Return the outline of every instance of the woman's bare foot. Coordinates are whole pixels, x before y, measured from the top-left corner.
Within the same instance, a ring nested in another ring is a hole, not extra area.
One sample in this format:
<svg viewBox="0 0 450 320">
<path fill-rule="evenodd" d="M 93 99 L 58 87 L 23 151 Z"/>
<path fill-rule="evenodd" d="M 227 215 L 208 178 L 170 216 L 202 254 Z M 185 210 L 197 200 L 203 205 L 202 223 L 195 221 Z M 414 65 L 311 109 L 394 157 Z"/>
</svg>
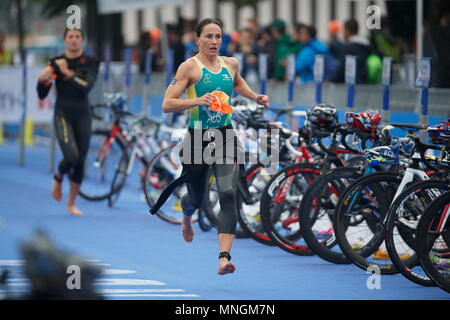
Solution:
<svg viewBox="0 0 450 320">
<path fill-rule="evenodd" d="M 73 215 L 78 216 L 82 216 L 83 214 L 80 210 L 73 205 L 68 205 L 67 210 Z"/>
<path fill-rule="evenodd" d="M 182 222 L 182 233 L 185 241 L 187 242 L 191 242 L 193 241 L 194 233 L 194 229 L 193 229 L 191 216 L 189 216 L 183 215 Z"/>
<path fill-rule="evenodd" d="M 53 198 L 57 201 L 61 201 L 62 197 L 62 184 L 61 182 L 56 180 L 57 179 L 53 179 L 52 188 L 52 190 L 51 194 Z"/>
<path fill-rule="evenodd" d="M 224 275 L 229 273 L 233 273 L 236 269 L 235 265 L 229 261 L 226 257 L 219 259 L 219 267 L 217 273 L 220 275 Z"/>
</svg>

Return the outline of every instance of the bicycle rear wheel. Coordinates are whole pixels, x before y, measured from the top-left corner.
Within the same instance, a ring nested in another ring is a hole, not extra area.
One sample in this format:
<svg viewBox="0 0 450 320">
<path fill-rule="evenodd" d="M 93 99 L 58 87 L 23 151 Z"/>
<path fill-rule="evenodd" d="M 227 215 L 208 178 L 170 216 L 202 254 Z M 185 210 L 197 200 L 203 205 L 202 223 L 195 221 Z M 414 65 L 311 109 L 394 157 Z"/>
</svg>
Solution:
<svg viewBox="0 0 450 320">
<path fill-rule="evenodd" d="M 299 208 L 304 195 L 307 189 L 312 182 L 320 173 L 321 169 L 311 164 L 298 163 L 288 166 L 277 173 L 272 178 L 267 184 L 261 197 L 260 212 L 262 223 L 265 231 L 272 241 L 282 249 L 290 253 L 298 255 L 314 255 L 314 253 L 305 243 L 299 221 Z"/>
<path fill-rule="evenodd" d="M 107 199 L 112 192 L 111 187 L 112 180 L 116 169 L 121 159 L 128 159 L 128 153 L 122 140 L 117 138 L 112 140 L 110 130 L 95 130 L 91 133 L 89 149 L 86 158 L 85 173 L 84 178 L 79 191 L 80 196 L 88 200 L 98 201 Z"/>
<path fill-rule="evenodd" d="M 337 203 L 334 230 L 339 246 L 346 256 L 356 265 L 366 271 L 370 267 L 378 269 L 381 274 L 394 274 L 398 272 L 387 254 L 384 243 L 385 235 L 385 226 L 383 222 L 384 218 L 387 213 L 395 193 L 400 183 L 401 179 L 396 173 L 382 172 L 361 177 L 348 187 Z"/>
<path fill-rule="evenodd" d="M 116 204 L 120 195 L 122 189 L 125 184 L 127 176 L 127 172 L 128 164 L 129 162 L 127 158 L 122 158 L 118 165 L 111 183 L 111 191 L 109 196 L 108 197 L 108 206 L 111 208 Z"/>
<path fill-rule="evenodd" d="M 336 208 L 339 198 L 350 184 L 362 175 L 356 168 L 338 168 L 329 171 L 316 178 L 307 190 L 301 203 L 299 213 L 300 227 L 302 231 L 305 242 L 312 251 L 326 261 L 338 264 L 348 264 L 352 262 L 338 248 L 333 226 L 336 215 Z"/>
<path fill-rule="evenodd" d="M 238 221 L 243 230 L 252 238 L 258 242 L 267 245 L 273 246 L 274 244 L 270 238 L 266 233 L 262 224 L 260 212 L 260 204 L 261 196 L 267 183 L 271 180 L 271 176 L 265 167 L 261 164 L 256 164 L 247 169 L 245 177 L 251 197 L 251 202 L 247 203 L 243 201 L 242 196 L 238 193 L 237 205 L 238 207 Z"/>
<path fill-rule="evenodd" d="M 417 253 L 424 269 L 428 276 L 442 289 L 450 293 L 450 203 L 450 192 L 447 192 L 437 198 L 431 203 L 429 208 L 425 211 L 418 223 L 416 234 Z"/>
<path fill-rule="evenodd" d="M 146 200 L 149 206 L 152 207 L 156 202 L 164 188 L 179 176 L 182 171 L 182 164 L 173 160 L 179 155 L 174 154 L 176 151 L 175 144 L 173 144 L 159 152 L 150 160 L 145 170 L 144 181 L 144 192 Z M 181 224 L 183 214 L 181 206 L 181 198 L 187 191 L 186 185 L 179 186 L 168 199 L 163 208 L 162 208 L 155 214 L 165 221 L 174 224 Z M 192 218 L 194 222 L 198 220 L 198 215 L 196 212 Z"/>
</svg>

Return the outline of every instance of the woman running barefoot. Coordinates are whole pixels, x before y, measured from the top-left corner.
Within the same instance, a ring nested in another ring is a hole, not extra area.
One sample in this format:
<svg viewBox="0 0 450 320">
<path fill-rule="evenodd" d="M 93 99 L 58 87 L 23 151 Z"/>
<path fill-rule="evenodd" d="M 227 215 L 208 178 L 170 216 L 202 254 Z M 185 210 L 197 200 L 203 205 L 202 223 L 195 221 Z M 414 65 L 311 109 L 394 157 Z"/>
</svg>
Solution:
<svg viewBox="0 0 450 320">
<path fill-rule="evenodd" d="M 164 112 L 179 112 L 189 109 L 190 119 L 188 133 L 183 143 L 182 154 L 183 171 L 180 177 L 166 187 L 154 207 L 149 211 L 153 214 L 157 212 L 173 190 L 182 183 L 187 183 L 188 193 L 181 200 L 183 213 L 182 226 L 182 234 L 185 241 L 192 242 L 194 235 L 194 231 L 191 218 L 197 209 L 201 208 L 206 191 L 209 167 L 212 166 L 219 192 L 220 213 L 218 227 L 219 252 L 219 266 L 217 272 L 221 275 L 234 272 L 236 266 L 230 262 L 231 258 L 230 254 L 237 222 L 236 199 L 239 170 L 243 159 L 238 161 L 239 154 L 243 155 L 242 150 L 231 124 L 231 113 L 219 112 L 226 109 L 234 90 L 239 94 L 267 107 L 269 103 L 269 97 L 265 95 L 259 95 L 252 91 L 244 80 L 239 74 L 239 64 L 236 58 L 222 57 L 218 56 L 222 40 L 222 25 L 218 20 L 208 18 L 201 21 L 196 28 L 196 42 L 199 52 L 194 57 L 190 58 L 180 65 L 172 82 L 166 92 L 162 107 Z M 225 104 L 220 102 L 217 91 L 227 94 L 222 96 L 227 100 Z M 186 89 L 188 100 L 179 98 Z M 209 108 L 214 102 L 219 109 Z"/>
<path fill-rule="evenodd" d="M 88 98 L 88 94 L 95 83 L 98 71 L 98 61 L 94 58 L 85 54 L 82 47 L 84 35 L 81 29 L 66 29 L 64 33 L 64 41 L 66 46 L 65 53 L 52 59 L 49 64 L 39 76 L 37 88 L 39 98 L 43 99 L 47 96 L 52 84 L 51 80 L 55 80 L 57 95 L 55 106 L 54 119 L 55 133 L 64 156 L 53 178 L 52 195 L 59 202 L 62 198 L 62 182 L 64 174 L 69 174 L 70 188 L 67 209 L 73 215 L 81 216 L 82 212 L 74 205 L 84 174 L 84 164 L 88 149 L 91 127 L 91 119 Z"/>
</svg>

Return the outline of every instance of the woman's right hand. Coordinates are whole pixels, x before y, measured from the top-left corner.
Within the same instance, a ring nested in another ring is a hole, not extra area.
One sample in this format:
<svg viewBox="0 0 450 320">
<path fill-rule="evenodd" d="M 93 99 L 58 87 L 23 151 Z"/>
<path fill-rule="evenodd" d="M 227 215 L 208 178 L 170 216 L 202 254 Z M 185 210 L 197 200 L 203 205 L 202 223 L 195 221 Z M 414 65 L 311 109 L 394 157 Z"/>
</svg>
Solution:
<svg viewBox="0 0 450 320">
<path fill-rule="evenodd" d="M 211 105 L 215 98 L 215 96 L 211 93 L 207 93 L 201 97 L 197 98 L 197 105 L 202 105 L 207 106 Z"/>
</svg>

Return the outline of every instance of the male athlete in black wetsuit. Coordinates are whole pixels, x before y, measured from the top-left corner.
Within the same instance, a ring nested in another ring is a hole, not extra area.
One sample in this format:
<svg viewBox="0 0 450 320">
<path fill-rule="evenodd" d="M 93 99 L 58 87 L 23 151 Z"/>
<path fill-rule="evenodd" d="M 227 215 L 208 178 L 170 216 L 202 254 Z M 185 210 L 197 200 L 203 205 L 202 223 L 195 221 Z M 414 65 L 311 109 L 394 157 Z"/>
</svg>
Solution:
<svg viewBox="0 0 450 320">
<path fill-rule="evenodd" d="M 47 67 L 39 76 L 37 88 L 39 99 L 45 99 L 52 85 L 51 79 L 55 80 L 57 95 L 55 106 L 54 119 L 55 132 L 64 157 L 59 164 L 58 169 L 54 176 L 52 190 L 52 196 L 59 202 L 62 198 L 62 180 L 65 173 L 69 174 L 70 182 L 70 189 L 67 210 L 74 215 L 82 215 L 81 211 L 74 204 L 84 175 L 84 164 L 88 149 L 91 129 L 91 119 L 88 98 L 88 94 L 96 80 L 99 64 L 96 59 L 83 53 L 82 45 L 84 36 L 81 29 L 66 29 L 64 36 L 66 48 L 65 53 L 52 59 Z"/>
</svg>

